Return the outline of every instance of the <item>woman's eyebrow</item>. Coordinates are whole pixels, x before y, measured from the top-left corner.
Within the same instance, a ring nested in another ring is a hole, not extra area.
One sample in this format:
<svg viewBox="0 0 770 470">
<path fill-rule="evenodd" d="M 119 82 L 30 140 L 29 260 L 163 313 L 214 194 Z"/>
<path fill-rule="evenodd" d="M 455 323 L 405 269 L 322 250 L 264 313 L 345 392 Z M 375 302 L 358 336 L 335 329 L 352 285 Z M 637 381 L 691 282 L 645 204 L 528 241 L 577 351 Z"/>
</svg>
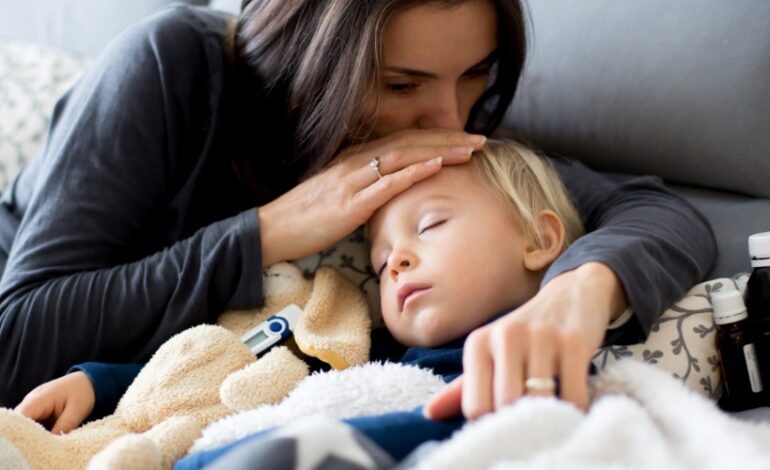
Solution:
<svg viewBox="0 0 770 470">
<path fill-rule="evenodd" d="M 411 68 L 394 66 L 386 66 L 383 70 L 398 73 L 419 78 L 435 79 L 439 77 L 431 72 Z M 468 71 L 490 65 L 497 60 L 497 49 L 495 49 L 483 59 L 470 67 L 465 71 Z"/>
</svg>

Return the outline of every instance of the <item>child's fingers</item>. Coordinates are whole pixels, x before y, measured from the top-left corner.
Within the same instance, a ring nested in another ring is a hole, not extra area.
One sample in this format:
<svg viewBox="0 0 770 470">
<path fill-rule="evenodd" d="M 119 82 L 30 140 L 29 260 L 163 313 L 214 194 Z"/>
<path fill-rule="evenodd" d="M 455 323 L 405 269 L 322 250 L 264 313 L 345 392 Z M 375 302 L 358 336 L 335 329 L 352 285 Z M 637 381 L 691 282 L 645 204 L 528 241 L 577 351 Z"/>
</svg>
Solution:
<svg viewBox="0 0 770 470">
<path fill-rule="evenodd" d="M 79 426 L 84 418 L 82 415 L 82 410 L 78 407 L 72 404 L 68 404 L 64 409 L 56 421 L 51 429 L 51 433 L 56 434 L 66 434 Z"/>
<path fill-rule="evenodd" d="M 53 412 L 53 401 L 40 394 L 33 392 L 27 395 L 19 405 L 15 409 L 15 411 L 37 422 L 41 422 L 50 417 Z"/>
</svg>

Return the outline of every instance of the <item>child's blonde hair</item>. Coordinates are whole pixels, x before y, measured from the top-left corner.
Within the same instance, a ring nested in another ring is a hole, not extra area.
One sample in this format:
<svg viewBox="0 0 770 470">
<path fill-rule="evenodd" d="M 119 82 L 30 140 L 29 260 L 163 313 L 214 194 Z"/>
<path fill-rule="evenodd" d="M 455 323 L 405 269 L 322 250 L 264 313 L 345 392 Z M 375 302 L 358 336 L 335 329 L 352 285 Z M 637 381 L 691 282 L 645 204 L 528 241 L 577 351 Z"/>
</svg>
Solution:
<svg viewBox="0 0 770 470">
<path fill-rule="evenodd" d="M 490 189 L 510 208 L 512 215 L 519 220 L 523 234 L 539 246 L 544 246 L 543 235 L 536 217 L 544 210 L 551 210 L 560 218 L 565 230 L 564 249 L 584 233 L 584 228 L 576 209 L 571 202 L 555 171 L 547 161 L 532 150 L 516 142 L 488 140 L 485 146 L 474 154 L 471 160 L 473 168 L 482 179 L 491 185 Z"/>
</svg>

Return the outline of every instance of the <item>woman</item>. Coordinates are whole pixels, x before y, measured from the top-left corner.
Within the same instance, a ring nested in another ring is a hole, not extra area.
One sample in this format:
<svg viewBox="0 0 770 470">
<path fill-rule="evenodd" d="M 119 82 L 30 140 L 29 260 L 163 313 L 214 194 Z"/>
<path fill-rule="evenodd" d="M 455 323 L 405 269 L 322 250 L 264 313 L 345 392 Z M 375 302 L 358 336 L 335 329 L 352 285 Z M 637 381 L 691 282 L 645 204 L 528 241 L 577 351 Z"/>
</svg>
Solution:
<svg viewBox="0 0 770 470">
<path fill-rule="evenodd" d="M 3 240 L 8 259 L 0 286 L 0 406 L 14 405 L 35 385 L 62 374 L 69 366 L 83 361 L 142 362 L 172 334 L 197 323 L 213 321 L 222 310 L 253 307 L 261 302 L 261 268 L 278 261 L 302 258 L 339 240 L 367 220 L 375 209 L 409 186 L 441 170 L 441 166 L 466 161 L 485 139 L 468 131 L 489 135 L 500 122 L 513 96 L 524 59 L 524 31 L 520 4 L 513 0 L 332 0 L 249 0 L 237 22 L 207 10 L 178 6 L 127 31 L 56 106 L 48 140 L 41 156 L 26 167 L 3 196 L 2 216 L 8 225 L 19 224 L 13 240 Z M 539 294 L 521 308 L 472 335 L 465 350 L 465 376 L 428 408 L 436 417 L 461 411 L 471 419 L 514 400 L 526 392 L 553 393 L 553 377 L 561 378 L 561 397 L 584 407 L 587 402 L 586 373 L 591 354 L 602 341 L 608 323 L 631 305 L 635 313 L 622 330 L 632 340 L 645 336 L 655 315 L 706 272 L 715 246 L 706 221 L 652 179 L 616 185 L 574 164 L 560 174 L 573 195 L 589 232 L 554 263 Z"/>
</svg>

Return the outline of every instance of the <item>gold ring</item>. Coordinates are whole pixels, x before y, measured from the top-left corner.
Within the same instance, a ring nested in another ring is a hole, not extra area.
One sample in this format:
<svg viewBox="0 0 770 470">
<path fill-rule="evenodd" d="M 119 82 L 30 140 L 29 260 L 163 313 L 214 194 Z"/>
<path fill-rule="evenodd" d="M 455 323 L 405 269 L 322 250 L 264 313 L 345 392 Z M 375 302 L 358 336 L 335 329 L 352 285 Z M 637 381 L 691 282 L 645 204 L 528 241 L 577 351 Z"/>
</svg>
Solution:
<svg viewBox="0 0 770 470">
<path fill-rule="evenodd" d="M 525 382 L 525 388 L 527 392 L 547 392 L 551 393 L 555 391 L 556 387 L 556 382 L 553 378 L 547 377 L 534 377 L 528 378 Z"/>
<path fill-rule="evenodd" d="M 383 176 L 380 171 L 380 162 L 378 157 L 373 157 L 370 162 L 370 166 L 376 174 L 380 180 Z"/>
</svg>

